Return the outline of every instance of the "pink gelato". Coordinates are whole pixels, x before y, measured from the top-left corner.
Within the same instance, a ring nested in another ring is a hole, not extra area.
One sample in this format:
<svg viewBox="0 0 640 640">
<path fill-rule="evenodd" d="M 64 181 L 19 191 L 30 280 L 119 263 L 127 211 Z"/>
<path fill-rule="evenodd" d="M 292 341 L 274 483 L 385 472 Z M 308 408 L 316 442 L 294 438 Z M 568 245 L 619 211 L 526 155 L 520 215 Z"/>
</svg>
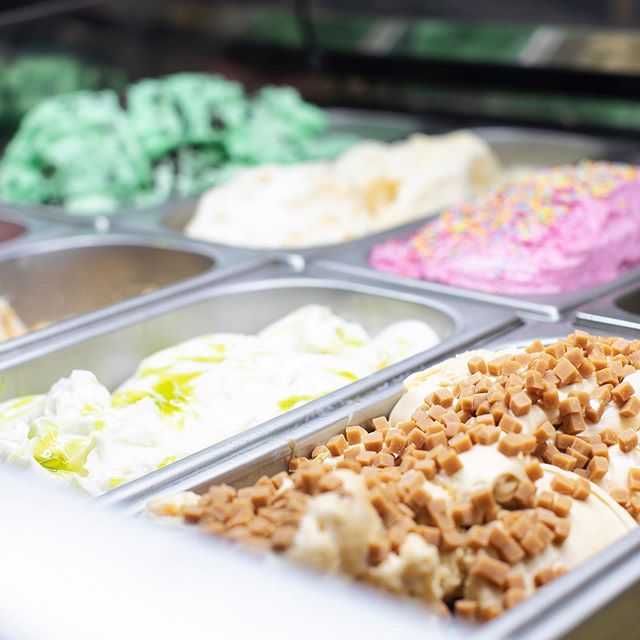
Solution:
<svg viewBox="0 0 640 640">
<path fill-rule="evenodd" d="M 601 162 L 586 162 L 573 166 L 561 166 L 524 174 L 501 185 L 469 202 L 447 210 L 409 238 L 390 241 L 374 247 L 369 259 L 372 267 L 381 271 L 483 291 L 513 294 L 545 294 L 574 290 L 611 281 L 632 266 L 640 264 L 640 174 L 636 166 Z"/>
</svg>

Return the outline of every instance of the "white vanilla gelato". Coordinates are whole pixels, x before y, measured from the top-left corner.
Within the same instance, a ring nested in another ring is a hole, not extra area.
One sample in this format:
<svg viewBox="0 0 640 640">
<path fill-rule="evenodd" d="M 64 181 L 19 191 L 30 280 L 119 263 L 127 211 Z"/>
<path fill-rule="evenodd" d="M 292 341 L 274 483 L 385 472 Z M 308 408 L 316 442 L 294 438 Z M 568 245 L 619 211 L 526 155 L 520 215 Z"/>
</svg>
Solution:
<svg viewBox="0 0 640 640">
<path fill-rule="evenodd" d="M 267 165 L 244 170 L 231 180 L 206 192 L 200 200 L 195 214 L 185 232 L 192 237 L 230 244 L 267 248 L 302 247 L 342 242 L 409 222 L 458 202 L 490 186 L 500 178 L 500 168 L 496 157 L 482 139 L 467 130 L 438 136 L 414 135 L 404 141 L 387 144 L 369 140 L 355 145 L 333 162 L 315 162 L 290 165 Z"/>
<path fill-rule="evenodd" d="M 215 334 L 198 337 L 150 356 L 141 363 L 136 373 L 111 394 L 89 371 L 77 371 L 55 383 L 46 394 L 8 401 L 0 405 L 0 458 L 29 468 L 40 474 L 72 483 L 95 495 L 157 469 L 356 380 L 439 342 L 437 334 L 423 322 L 407 320 L 393 324 L 372 339 L 359 324 L 347 322 L 322 306 L 310 305 L 294 312 L 255 335 Z"/>
</svg>

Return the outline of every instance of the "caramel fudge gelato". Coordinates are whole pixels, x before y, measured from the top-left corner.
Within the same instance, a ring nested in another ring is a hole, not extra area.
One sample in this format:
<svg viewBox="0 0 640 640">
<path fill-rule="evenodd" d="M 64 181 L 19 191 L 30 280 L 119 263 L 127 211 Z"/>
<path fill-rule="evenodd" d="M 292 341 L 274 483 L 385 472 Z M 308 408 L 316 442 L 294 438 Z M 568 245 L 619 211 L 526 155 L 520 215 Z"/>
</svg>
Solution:
<svg viewBox="0 0 640 640">
<path fill-rule="evenodd" d="M 292 458 L 287 471 L 261 478 L 251 487 L 212 486 L 202 496 L 189 492 L 154 499 L 149 511 L 196 525 L 205 532 L 276 554 L 326 572 L 341 574 L 399 595 L 407 596 L 474 623 L 490 620 L 634 529 L 640 516 L 640 473 L 637 430 L 640 426 L 640 340 L 595 337 L 579 331 L 548 346 L 536 340 L 523 350 L 469 352 L 406 379 L 403 395 L 388 417 L 376 417 L 367 424 L 351 426 L 313 449 L 308 457 Z"/>
<path fill-rule="evenodd" d="M 438 219 L 429 222 L 409 237 L 392 239 L 374 247 L 369 256 L 369 264 L 375 269 L 393 274 L 493 293 L 524 295 L 552 294 L 601 285 L 615 280 L 640 263 L 640 251 L 638 247 L 640 177 L 637 166 L 619 163 L 586 161 L 575 165 L 565 165 L 519 172 L 475 198 L 445 210 Z"/>
</svg>

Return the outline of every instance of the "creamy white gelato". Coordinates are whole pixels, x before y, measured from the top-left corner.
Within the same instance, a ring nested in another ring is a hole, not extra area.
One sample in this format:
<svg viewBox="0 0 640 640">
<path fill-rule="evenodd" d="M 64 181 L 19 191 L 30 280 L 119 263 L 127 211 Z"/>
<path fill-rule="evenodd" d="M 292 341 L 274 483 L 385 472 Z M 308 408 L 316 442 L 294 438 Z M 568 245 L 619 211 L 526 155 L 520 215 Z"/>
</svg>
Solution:
<svg viewBox="0 0 640 640">
<path fill-rule="evenodd" d="M 89 371 L 77 371 L 55 383 L 46 394 L 8 401 L 0 405 L 0 459 L 30 468 L 39 474 L 68 482 L 96 495 L 152 471 L 361 378 L 438 342 L 438 335 L 423 322 L 407 320 L 393 324 L 372 339 L 360 325 L 343 320 L 324 307 L 312 305 L 297 310 L 255 335 L 215 334 L 198 337 L 145 358 L 134 375 L 111 394 Z"/>
<path fill-rule="evenodd" d="M 497 159 L 485 142 L 470 131 L 459 131 L 441 136 L 413 135 L 405 141 L 388 144 L 371 141 L 358 143 L 333 162 L 316 162 L 291 165 L 267 165 L 245 170 L 229 181 L 208 191 L 200 199 L 195 215 L 186 228 L 186 233 L 193 237 L 230 244 L 269 248 L 300 247 L 342 242 L 409 222 L 464 199 L 496 182 L 501 176 Z"/>
</svg>

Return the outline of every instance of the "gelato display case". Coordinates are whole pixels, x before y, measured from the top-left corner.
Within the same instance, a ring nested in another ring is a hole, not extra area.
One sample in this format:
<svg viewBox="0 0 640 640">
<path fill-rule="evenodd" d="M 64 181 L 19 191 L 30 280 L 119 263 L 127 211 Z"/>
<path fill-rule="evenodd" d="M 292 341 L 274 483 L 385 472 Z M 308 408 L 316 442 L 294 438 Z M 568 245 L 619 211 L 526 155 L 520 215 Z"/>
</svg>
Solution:
<svg viewBox="0 0 640 640">
<path fill-rule="evenodd" d="M 526 639 L 636 638 L 640 617 L 634 604 L 640 585 L 640 84 L 640 13 L 633 2 L 429 2 L 256 2 L 146 0 L 132 4 L 119 1 L 6 3 L 0 10 L 0 471 L 7 522 L 0 539 L 15 552 L 2 573 L 8 589 L 0 607 L 0 637 L 40 640 L 64 618 L 66 636 L 84 638 L 96 601 L 84 605 L 73 575 L 130 634 L 117 636 L 110 621 L 91 637 L 200 637 L 214 626 L 232 636 L 326 635 L 328 623 L 351 635 L 451 638 Z M 62 563 L 69 578 L 35 621 L 31 610 Z"/>
</svg>

